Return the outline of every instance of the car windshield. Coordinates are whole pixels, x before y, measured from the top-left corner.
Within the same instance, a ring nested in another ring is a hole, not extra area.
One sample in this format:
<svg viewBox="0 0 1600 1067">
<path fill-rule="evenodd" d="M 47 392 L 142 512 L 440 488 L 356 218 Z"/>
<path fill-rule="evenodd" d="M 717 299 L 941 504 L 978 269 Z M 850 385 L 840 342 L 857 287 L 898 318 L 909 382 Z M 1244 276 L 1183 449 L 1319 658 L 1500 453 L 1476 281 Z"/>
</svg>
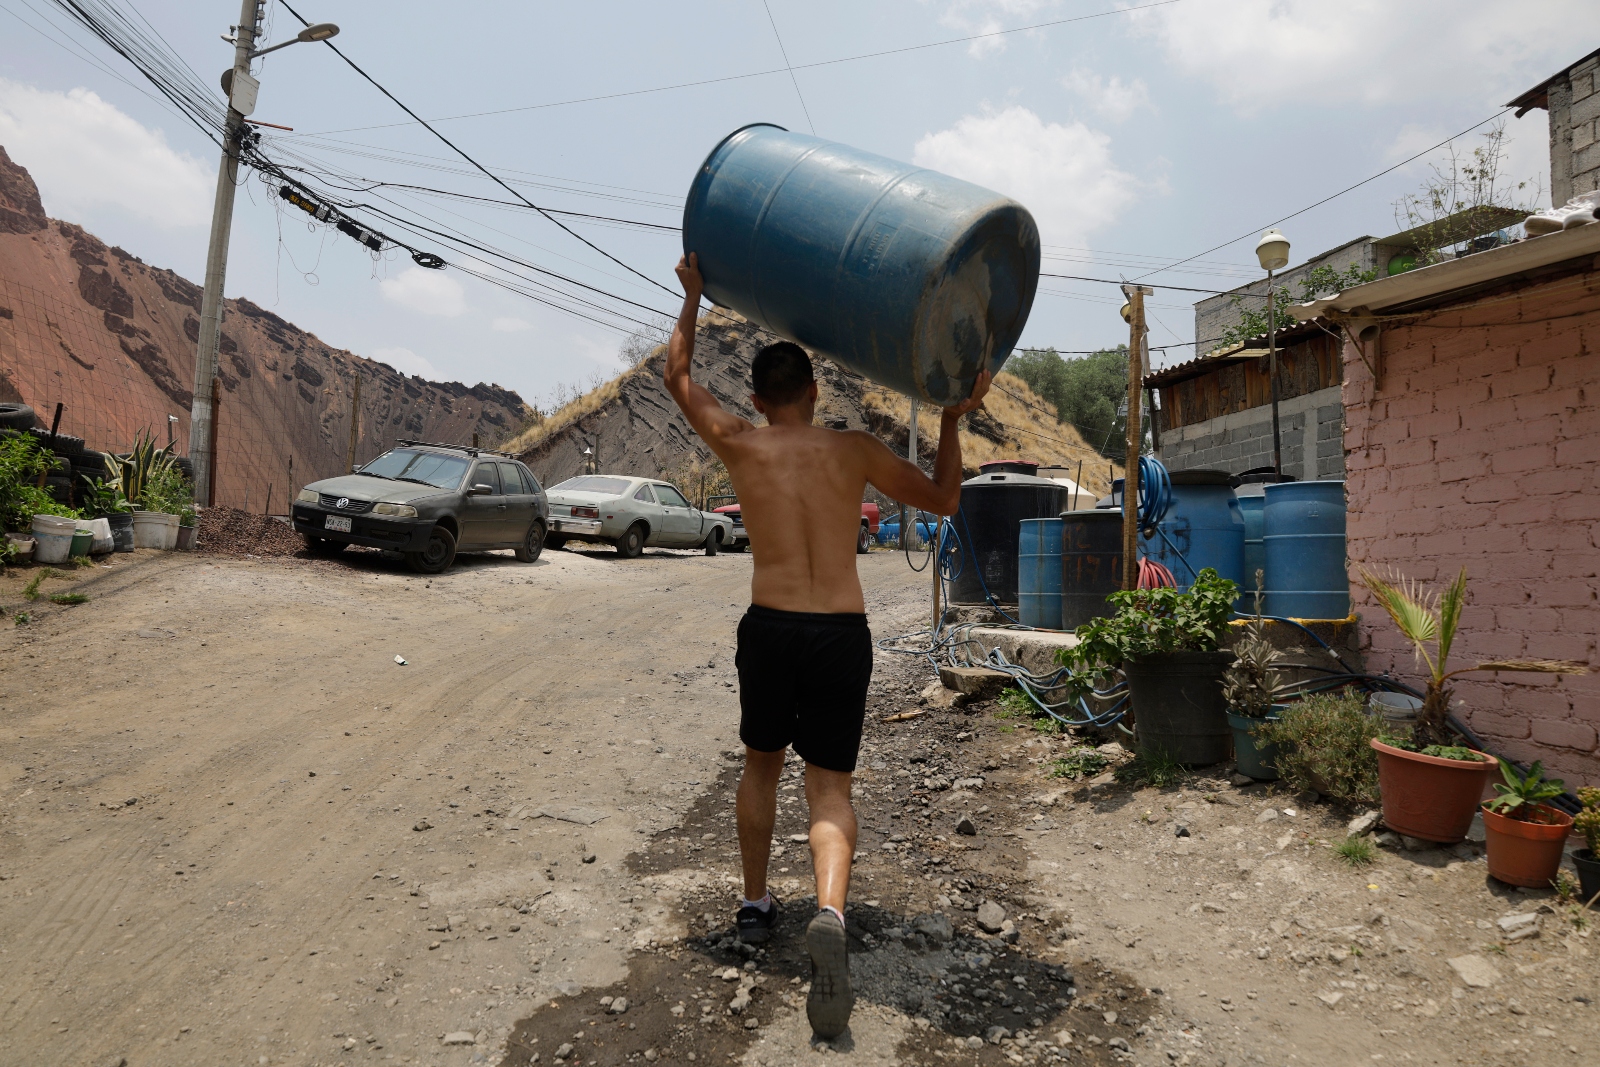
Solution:
<svg viewBox="0 0 1600 1067">
<path fill-rule="evenodd" d="M 620 478 L 588 475 L 572 478 L 556 485 L 549 491 L 554 492 L 568 491 L 592 493 L 605 495 L 620 496 L 626 491 L 630 483 L 625 479 Z"/>
<path fill-rule="evenodd" d="M 384 454 L 362 468 L 361 473 L 397 480 L 412 481 L 443 489 L 456 489 L 470 464 L 467 458 L 452 455 L 408 449 L 395 449 Z"/>
</svg>

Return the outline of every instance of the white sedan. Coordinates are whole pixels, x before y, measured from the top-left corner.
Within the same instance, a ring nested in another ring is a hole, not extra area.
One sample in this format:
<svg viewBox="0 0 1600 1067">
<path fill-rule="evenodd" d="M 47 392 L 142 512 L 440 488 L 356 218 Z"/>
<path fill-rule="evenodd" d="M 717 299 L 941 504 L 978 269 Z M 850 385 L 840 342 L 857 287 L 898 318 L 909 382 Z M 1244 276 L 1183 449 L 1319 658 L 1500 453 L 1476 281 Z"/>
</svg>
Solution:
<svg viewBox="0 0 1600 1067">
<path fill-rule="evenodd" d="M 614 475 L 579 475 L 547 489 L 550 529 L 545 544 L 555 550 L 570 540 L 612 544 L 624 558 L 638 557 L 646 546 L 677 548 L 703 548 L 707 555 L 715 555 L 720 547 L 733 541 L 733 523 L 730 517 L 693 508 L 677 488 L 662 480 Z"/>
</svg>

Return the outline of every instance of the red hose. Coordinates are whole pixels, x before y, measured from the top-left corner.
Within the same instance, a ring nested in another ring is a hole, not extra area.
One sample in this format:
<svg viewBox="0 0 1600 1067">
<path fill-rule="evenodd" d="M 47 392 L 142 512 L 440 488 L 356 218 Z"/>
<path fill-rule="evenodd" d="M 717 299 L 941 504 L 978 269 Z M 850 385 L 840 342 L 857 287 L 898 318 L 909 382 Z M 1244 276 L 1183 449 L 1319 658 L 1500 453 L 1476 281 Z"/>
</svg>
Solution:
<svg viewBox="0 0 1600 1067">
<path fill-rule="evenodd" d="M 1160 563 L 1151 560 L 1146 557 L 1140 557 L 1138 564 L 1138 575 L 1137 588 L 1142 589 L 1167 588 L 1176 588 L 1176 582 L 1170 570 Z"/>
</svg>

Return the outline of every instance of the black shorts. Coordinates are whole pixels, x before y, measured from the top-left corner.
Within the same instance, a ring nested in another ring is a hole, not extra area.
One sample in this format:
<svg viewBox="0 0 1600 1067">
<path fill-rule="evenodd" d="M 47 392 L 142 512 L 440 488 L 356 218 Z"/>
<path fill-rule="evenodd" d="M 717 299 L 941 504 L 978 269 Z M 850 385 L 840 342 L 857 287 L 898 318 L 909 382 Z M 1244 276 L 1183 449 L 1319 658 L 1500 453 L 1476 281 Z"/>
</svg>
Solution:
<svg viewBox="0 0 1600 1067">
<path fill-rule="evenodd" d="M 873 645 L 865 614 L 788 612 L 752 605 L 739 623 L 736 662 L 740 684 L 741 742 L 760 752 L 778 752 L 790 746 L 809 764 L 833 771 L 853 772 L 857 761 L 873 658 Z"/>
</svg>

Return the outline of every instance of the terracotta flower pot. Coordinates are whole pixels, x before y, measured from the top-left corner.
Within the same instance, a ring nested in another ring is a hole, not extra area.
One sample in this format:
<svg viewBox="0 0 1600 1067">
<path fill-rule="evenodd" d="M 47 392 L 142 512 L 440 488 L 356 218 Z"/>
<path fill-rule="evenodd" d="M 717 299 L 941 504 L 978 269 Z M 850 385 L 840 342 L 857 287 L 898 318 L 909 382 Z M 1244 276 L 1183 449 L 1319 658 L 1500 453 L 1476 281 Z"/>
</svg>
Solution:
<svg viewBox="0 0 1600 1067">
<path fill-rule="evenodd" d="M 1485 806 L 1482 811 L 1486 834 L 1487 860 L 1490 874 L 1498 880 L 1512 885 L 1528 887 L 1548 887 L 1555 878 L 1561 862 L 1566 838 L 1573 824 L 1573 817 L 1548 805 L 1540 804 L 1534 808 L 1544 821 L 1528 821 L 1508 817 L 1492 811 Z"/>
<path fill-rule="evenodd" d="M 1395 832 L 1415 838 L 1449 844 L 1464 841 L 1491 774 L 1499 768 L 1496 758 L 1480 752 L 1483 762 L 1450 760 L 1396 748 L 1374 739 L 1369 743 L 1377 753 L 1384 825 Z"/>
</svg>

